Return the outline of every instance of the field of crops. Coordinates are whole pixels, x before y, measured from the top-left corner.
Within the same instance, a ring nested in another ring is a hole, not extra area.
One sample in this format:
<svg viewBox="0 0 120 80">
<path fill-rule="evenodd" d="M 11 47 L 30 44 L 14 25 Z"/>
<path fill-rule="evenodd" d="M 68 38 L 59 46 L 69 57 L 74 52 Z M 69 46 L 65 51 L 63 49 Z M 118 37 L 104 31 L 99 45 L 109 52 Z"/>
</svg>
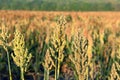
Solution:
<svg viewBox="0 0 120 80">
<path fill-rule="evenodd" d="M 120 12 L 52 12 L 26 11 L 0 11 L 0 80 L 120 80 Z"/>
</svg>

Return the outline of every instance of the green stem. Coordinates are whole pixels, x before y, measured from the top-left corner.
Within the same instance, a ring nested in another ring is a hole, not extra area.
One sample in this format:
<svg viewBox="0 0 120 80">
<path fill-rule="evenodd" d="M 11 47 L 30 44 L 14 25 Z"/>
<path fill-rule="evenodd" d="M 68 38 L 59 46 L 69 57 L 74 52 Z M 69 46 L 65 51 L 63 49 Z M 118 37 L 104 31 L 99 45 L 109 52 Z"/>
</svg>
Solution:
<svg viewBox="0 0 120 80">
<path fill-rule="evenodd" d="M 21 80 L 24 80 L 24 70 L 21 66 Z"/>
<path fill-rule="evenodd" d="M 49 80 L 49 70 L 47 70 L 47 80 Z"/>
<path fill-rule="evenodd" d="M 55 80 L 57 80 L 57 65 L 56 67 L 57 63 L 57 60 L 55 63 Z"/>
<path fill-rule="evenodd" d="M 57 73 L 57 80 L 59 79 L 60 67 L 60 61 L 58 61 Z"/>
<path fill-rule="evenodd" d="M 55 80 L 58 80 L 59 79 L 60 67 L 60 61 L 58 61 L 56 62 L 57 66 L 55 68 Z M 58 62 L 58 63 L 57 64 L 57 62 Z"/>
<path fill-rule="evenodd" d="M 49 80 L 49 70 L 45 70 L 44 75 L 44 80 Z"/>
<path fill-rule="evenodd" d="M 10 80 L 12 80 L 12 76 L 11 72 L 10 61 L 8 50 L 6 48 L 7 54 L 8 66 L 9 74 Z"/>
<path fill-rule="evenodd" d="M 89 70 L 88 72 L 88 65 L 87 68 L 87 79 L 85 80 L 89 80 L 89 75 L 88 77 L 89 73 L 88 75 Z"/>
</svg>

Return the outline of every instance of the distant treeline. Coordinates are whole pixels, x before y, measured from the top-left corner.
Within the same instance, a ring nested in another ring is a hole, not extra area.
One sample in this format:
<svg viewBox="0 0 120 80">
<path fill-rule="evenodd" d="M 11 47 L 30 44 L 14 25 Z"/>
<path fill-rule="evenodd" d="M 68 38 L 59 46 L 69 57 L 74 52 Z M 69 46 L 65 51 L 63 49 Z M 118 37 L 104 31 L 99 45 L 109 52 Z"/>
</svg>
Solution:
<svg viewBox="0 0 120 80">
<path fill-rule="evenodd" d="M 120 5 L 119 3 L 115 4 L 109 3 L 111 2 L 105 3 L 92 3 L 91 1 L 91 3 L 80 1 L 82 0 L 75 1 L 77 0 L 0 0 L 0 9 L 3 10 L 39 10 L 54 11 L 114 11 L 118 10 L 119 11 L 120 9 L 118 8 Z"/>
</svg>

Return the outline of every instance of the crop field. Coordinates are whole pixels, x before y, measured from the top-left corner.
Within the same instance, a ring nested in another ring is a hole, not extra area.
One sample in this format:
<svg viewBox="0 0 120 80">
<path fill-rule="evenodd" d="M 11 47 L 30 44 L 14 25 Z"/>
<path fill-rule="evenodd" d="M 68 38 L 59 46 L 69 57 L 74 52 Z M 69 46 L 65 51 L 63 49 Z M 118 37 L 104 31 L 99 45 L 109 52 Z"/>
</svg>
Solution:
<svg viewBox="0 0 120 80">
<path fill-rule="evenodd" d="M 0 13 L 0 80 L 120 80 L 120 12 L 60 12 L 48 11 L 50 12 L 44 11 L 7 11 L 1 10 Z"/>
</svg>

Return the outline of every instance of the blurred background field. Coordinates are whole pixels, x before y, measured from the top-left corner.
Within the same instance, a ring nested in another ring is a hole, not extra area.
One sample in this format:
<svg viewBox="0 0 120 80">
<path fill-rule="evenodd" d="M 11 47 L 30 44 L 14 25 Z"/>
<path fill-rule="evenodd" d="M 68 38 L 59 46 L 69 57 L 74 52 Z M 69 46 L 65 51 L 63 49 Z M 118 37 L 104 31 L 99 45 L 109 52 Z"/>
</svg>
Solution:
<svg viewBox="0 0 120 80">
<path fill-rule="evenodd" d="M 0 80 L 120 80 L 120 11 L 119 13 L 120 7 L 120 0 L 62 0 L 0 0 Z"/>
<path fill-rule="evenodd" d="M 28 54 L 32 54 L 32 57 L 28 65 L 27 71 L 24 73 L 25 80 L 43 80 L 44 77 L 45 79 L 45 70 L 48 69 L 50 77 L 48 78 L 51 80 L 55 80 L 55 69 L 54 65 L 56 65 L 55 61 L 61 59 L 60 64 L 60 68 L 57 68 L 61 71 L 60 72 L 58 79 L 61 80 L 87 80 L 85 79 L 94 80 L 107 80 L 105 79 L 114 80 L 119 80 L 120 74 L 120 41 L 120 13 L 118 12 L 58 12 L 60 11 L 55 12 L 51 11 L 52 12 L 42 11 L 6 11 L 2 10 L 1 12 L 0 10 L 0 29 L 1 33 L 0 40 L 2 42 L 7 41 L 3 46 L 1 42 L 0 43 L 1 43 L 0 50 L 0 78 L 1 80 L 5 80 L 9 79 L 8 68 L 7 56 L 6 49 L 4 46 L 5 45 L 7 45 L 8 53 L 10 59 L 11 71 L 13 80 L 17 80 L 20 79 L 20 70 L 14 62 L 13 58 L 11 54 L 15 53 L 13 43 L 14 45 L 13 39 L 14 41 L 16 32 L 15 34 L 16 29 L 18 29 L 24 37 L 25 42 L 25 46 L 28 50 Z M 52 64 L 47 63 L 48 67 L 42 64 L 47 60 L 47 58 L 53 61 L 53 63 Z M 58 45 L 56 42 L 60 40 L 62 44 Z M 9 37 L 5 38 L 4 38 L 7 34 L 11 35 Z M 55 45 L 59 46 L 56 49 Z M 49 55 L 53 56 L 49 58 L 48 54 Z M 61 54 L 63 57 L 57 55 Z M 65 40 L 64 46 L 62 45 Z M 61 45 L 62 46 L 63 46 L 62 51 L 61 48 Z M 63 52 L 62 53 L 57 51 L 61 51 Z M 63 17 L 61 19 L 61 16 L 65 16 Z M 4 27 L 6 31 L 4 32 Z M 51 68 L 49 68 L 51 64 Z M 4 33 L 7 33 L 6 35 Z M 55 44 L 54 42 L 55 39 Z M 55 53 L 52 52 L 54 51 Z M 56 56 L 57 58 L 54 57 Z"/>
</svg>

